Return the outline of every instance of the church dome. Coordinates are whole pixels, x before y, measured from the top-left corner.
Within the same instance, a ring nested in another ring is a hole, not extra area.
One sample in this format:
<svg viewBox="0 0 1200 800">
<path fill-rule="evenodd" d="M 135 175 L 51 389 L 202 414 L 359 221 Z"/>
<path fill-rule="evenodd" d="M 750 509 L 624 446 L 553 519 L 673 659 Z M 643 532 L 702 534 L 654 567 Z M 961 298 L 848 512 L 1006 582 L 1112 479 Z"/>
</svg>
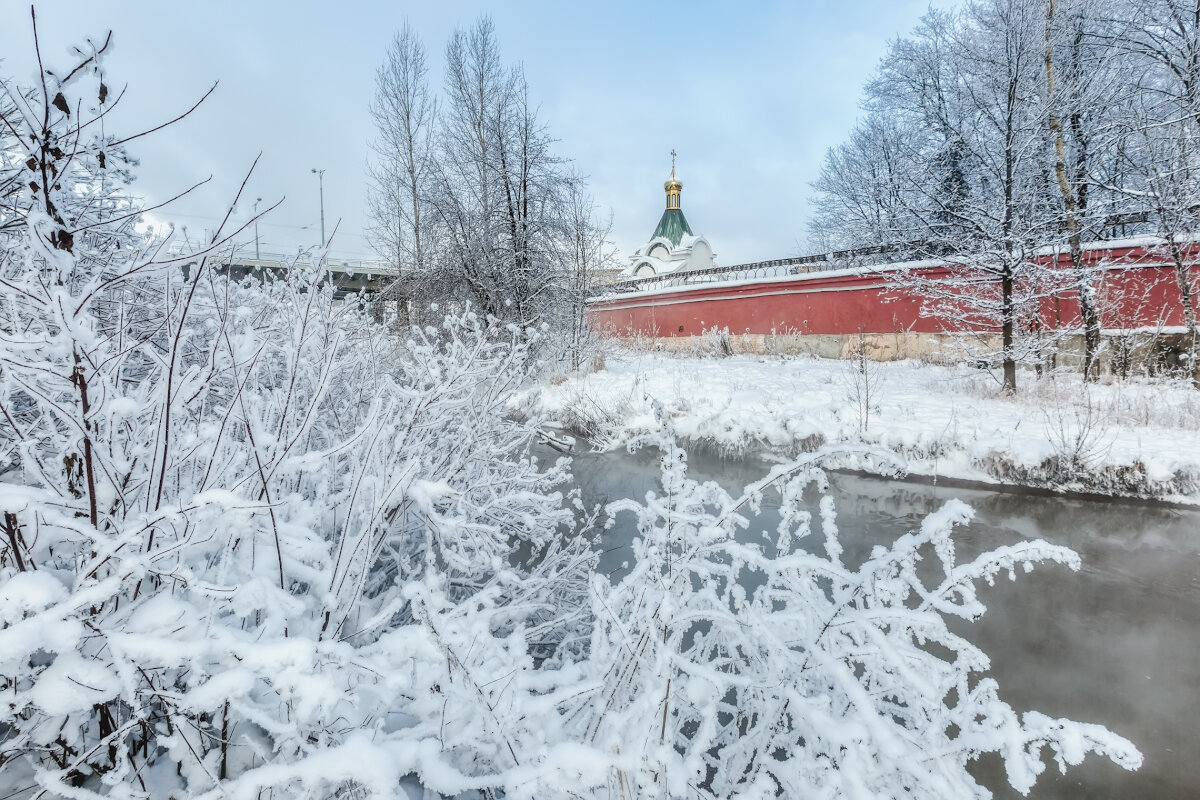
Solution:
<svg viewBox="0 0 1200 800">
<path fill-rule="evenodd" d="M 674 161 L 676 154 L 672 151 L 672 168 L 670 178 L 663 184 L 666 195 L 666 207 L 648 243 L 637 250 L 631 258 L 631 266 L 626 269 L 625 274 L 638 277 L 711 268 L 714 264 L 714 253 L 705 238 L 694 234 L 681 208 L 682 182 L 677 178 Z"/>
<path fill-rule="evenodd" d="M 651 238 L 653 239 L 661 237 L 669 240 L 674 247 L 679 246 L 685 234 L 691 236 L 692 231 L 681 209 L 680 198 L 681 200 L 682 183 L 676 178 L 674 161 L 675 154 L 672 150 L 672 169 L 670 179 L 663 184 L 666 194 L 666 208 Z"/>
</svg>

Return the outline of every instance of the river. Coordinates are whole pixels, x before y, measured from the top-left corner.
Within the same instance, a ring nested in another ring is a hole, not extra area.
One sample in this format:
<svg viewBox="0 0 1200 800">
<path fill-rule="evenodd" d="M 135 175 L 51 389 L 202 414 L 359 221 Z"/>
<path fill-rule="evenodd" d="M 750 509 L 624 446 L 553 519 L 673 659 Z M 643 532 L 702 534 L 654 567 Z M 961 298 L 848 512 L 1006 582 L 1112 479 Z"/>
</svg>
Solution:
<svg viewBox="0 0 1200 800">
<path fill-rule="evenodd" d="M 989 611 L 976 623 L 955 620 L 952 629 L 989 653 L 1002 696 L 1017 712 L 1035 709 L 1052 716 L 1099 723 L 1135 742 L 1146 758 L 1140 771 L 1128 773 L 1095 754 L 1063 776 L 1051 761 L 1030 796 L 1037 798 L 1151 798 L 1169 800 L 1200 797 L 1200 512 L 1134 503 L 1041 496 L 973 488 L 955 488 L 836 473 L 830 476 L 847 563 L 917 526 L 924 515 L 956 496 L 976 508 L 976 521 L 956 534 L 961 561 L 991 548 L 1034 537 L 1067 546 L 1079 553 L 1084 565 L 1078 573 L 1051 563 L 979 591 Z M 587 504 L 626 497 L 641 498 L 657 485 L 657 451 L 575 454 L 573 473 Z M 715 481 L 734 492 L 765 473 L 765 464 L 726 461 L 694 453 L 689 459 L 691 477 Z M 619 577 L 636 531 L 631 514 L 624 514 L 603 535 L 600 570 Z M 1000 798 L 1020 797 L 1006 784 L 998 757 L 979 762 L 972 772 Z M 768 495 L 752 536 L 776 522 L 777 501 Z"/>
</svg>

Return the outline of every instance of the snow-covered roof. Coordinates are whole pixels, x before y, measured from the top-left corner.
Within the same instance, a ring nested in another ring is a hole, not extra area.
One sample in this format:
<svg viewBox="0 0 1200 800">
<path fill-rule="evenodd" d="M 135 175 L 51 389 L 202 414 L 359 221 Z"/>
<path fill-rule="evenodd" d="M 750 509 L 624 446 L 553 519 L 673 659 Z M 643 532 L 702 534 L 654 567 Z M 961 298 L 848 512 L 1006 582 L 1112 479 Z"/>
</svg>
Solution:
<svg viewBox="0 0 1200 800">
<path fill-rule="evenodd" d="M 630 256 L 630 260 L 639 260 L 648 256 L 657 245 L 662 245 L 672 260 L 685 259 L 697 242 L 704 241 L 707 245 L 707 239 L 701 235 L 684 235 L 678 244 L 673 243 L 665 237 L 657 237 L 636 250 L 634 255 Z"/>
<path fill-rule="evenodd" d="M 677 258 L 669 261 L 652 256 L 643 255 L 639 254 L 631 258 L 628 266 L 620 274 L 633 277 L 640 266 L 649 265 L 654 271 L 656 275 L 666 274 L 674 272 L 681 268 L 687 261 L 683 258 Z"/>
</svg>

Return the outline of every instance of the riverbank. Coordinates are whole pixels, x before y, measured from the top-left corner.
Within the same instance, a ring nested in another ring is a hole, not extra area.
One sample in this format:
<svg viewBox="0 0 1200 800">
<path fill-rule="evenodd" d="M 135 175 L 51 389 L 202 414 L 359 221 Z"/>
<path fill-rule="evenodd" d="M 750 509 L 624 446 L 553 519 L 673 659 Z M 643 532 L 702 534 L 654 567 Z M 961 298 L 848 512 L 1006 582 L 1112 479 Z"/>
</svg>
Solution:
<svg viewBox="0 0 1200 800">
<path fill-rule="evenodd" d="M 585 375 L 561 376 L 527 391 L 517 399 L 519 407 L 552 421 L 608 450 L 620 447 L 632 437 L 660 427 L 653 403 L 660 403 L 680 439 L 689 446 L 727 455 L 786 459 L 829 443 L 851 442 L 882 445 L 904 456 L 912 475 L 1066 492 L 1078 492 L 1200 505 L 1200 394 L 1184 381 L 1142 378 L 1085 385 L 1076 373 L 1062 372 L 1039 379 L 1031 372 L 1020 374 L 1018 393 L 1006 396 L 989 373 L 964 366 L 938 366 L 915 361 L 859 363 L 833 359 L 736 355 L 723 358 L 620 350 L 608 354 L 603 368 Z"/>
</svg>

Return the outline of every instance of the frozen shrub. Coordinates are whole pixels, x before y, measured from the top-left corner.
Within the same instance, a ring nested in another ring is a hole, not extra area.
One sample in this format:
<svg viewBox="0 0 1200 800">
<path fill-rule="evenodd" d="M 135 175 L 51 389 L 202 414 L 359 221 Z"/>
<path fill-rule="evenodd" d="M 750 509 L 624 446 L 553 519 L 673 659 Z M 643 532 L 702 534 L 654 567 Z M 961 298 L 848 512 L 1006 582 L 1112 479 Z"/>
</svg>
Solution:
<svg viewBox="0 0 1200 800">
<path fill-rule="evenodd" d="M 662 449 L 662 494 L 650 494 L 644 504 L 623 500 L 612 509 L 636 515 L 642 538 L 635 542 L 636 562 L 628 576 L 612 589 L 597 581 L 600 602 L 591 654 L 598 693 L 580 714 L 588 742 L 614 755 L 612 785 L 683 798 L 702 788 L 706 796 L 990 798 L 966 770 L 983 752 L 1000 754 L 1012 787 L 1027 793 L 1043 769 L 1042 750 L 1049 750 L 1060 768 L 1079 763 L 1087 752 L 1101 753 L 1129 770 L 1141 764 L 1141 755 L 1129 742 L 1096 725 L 1053 719 L 1034 711 L 1019 715 L 998 697 L 996 682 L 986 677 L 987 656 L 947 628 L 946 616 L 975 619 L 984 612 L 974 584 L 1048 560 L 1078 569 L 1079 557 L 1064 548 L 1036 541 L 1003 547 L 963 564 L 956 561 L 953 530 L 971 519 L 972 509 L 953 500 L 889 548 L 877 547 L 860 563 L 846 563 L 838 536 L 836 513 L 821 467 L 849 462 L 863 468 L 896 469 L 889 456 L 864 449 L 828 449 L 777 468 L 735 498 L 715 484 L 688 479 L 684 452 L 666 435 L 641 441 Z M 781 520 L 773 540 L 750 544 L 737 537 L 772 488 L 782 496 Z M 822 493 L 818 521 L 798 501 L 810 486 Z"/>
<path fill-rule="evenodd" d="M 720 358 L 728 357 L 734 355 L 733 340 L 728 328 L 720 328 L 714 327 L 702 330 L 701 336 L 693 341 L 693 348 L 696 355 Z"/>
<path fill-rule="evenodd" d="M 163 242 L 141 240 L 88 191 L 95 175 L 116 167 L 120 150 L 73 114 L 102 114 L 105 94 L 97 47 L 77 68 L 46 73 L 49 91 L 4 85 L 23 105 L 6 119 L 22 136 L 4 144 L 58 181 L 8 195 L 0 215 L 0 657 L 0 797 L 34 790 L 67 797 L 333 797 L 348 791 L 392 798 L 399 776 L 418 770 L 431 789 L 453 794 L 511 766 L 510 753 L 534 748 L 510 718 L 497 716 L 494 695 L 516 691 L 521 705 L 543 690 L 537 682 L 495 683 L 496 676 L 578 660 L 590 628 L 587 575 L 593 560 L 586 539 L 559 535 L 576 521 L 555 487 L 565 478 L 562 464 L 541 470 L 523 453 L 534 428 L 505 419 L 507 393 L 530 376 L 528 334 L 467 311 L 434 328 L 416 329 L 400 348 L 354 304 L 337 304 L 321 270 L 294 269 L 273 283 L 235 282 L 223 271 L 219 248 L 231 233 L 223 228 L 205 251 L 168 259 Z M 432 758 L 419 750 L 432 736 L 442 743 Z M 532 717 L 523 729 L 536 738 L 544 726 Z M 526 553 L 525 567 L 509 563 L 514 549 Z"/>
</svg>

